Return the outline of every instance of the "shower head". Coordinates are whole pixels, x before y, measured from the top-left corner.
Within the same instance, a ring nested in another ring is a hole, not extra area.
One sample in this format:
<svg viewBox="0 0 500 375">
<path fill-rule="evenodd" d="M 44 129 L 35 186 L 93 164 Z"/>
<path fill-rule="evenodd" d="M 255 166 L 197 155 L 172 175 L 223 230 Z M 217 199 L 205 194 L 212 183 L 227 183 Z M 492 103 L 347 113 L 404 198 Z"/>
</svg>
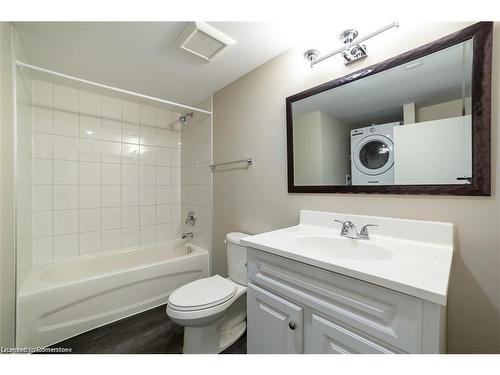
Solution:
<svg viewBox="0 0 500 375">
<path fill-rule="evenodd" d="M 178 121 L 182 123 L 183 125 L 187 125 L 188 124 L 187 119 L 189 117 L 193 118 L 193 112 L 189 112 L 191 113 L 188 113 L 184 115 L 179 117 Z"/>
</svg>

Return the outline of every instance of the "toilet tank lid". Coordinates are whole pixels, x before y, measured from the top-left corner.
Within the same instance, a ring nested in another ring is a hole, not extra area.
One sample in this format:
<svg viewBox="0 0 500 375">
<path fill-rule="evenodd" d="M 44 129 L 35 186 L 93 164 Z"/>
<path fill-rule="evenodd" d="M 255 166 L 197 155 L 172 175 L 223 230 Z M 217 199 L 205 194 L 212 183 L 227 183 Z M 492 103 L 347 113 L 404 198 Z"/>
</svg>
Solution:
<svg viewBox="0 0 500 375">
<path fill-rule="evenodd" d="M 226 239 L 227 241 L 237 245 L 240 245 L 240 241 L 242 238 L 250 236 L 250 235 L 245 233 L 239 232 L 231 232 L 226 235 Z"/>
</svg>

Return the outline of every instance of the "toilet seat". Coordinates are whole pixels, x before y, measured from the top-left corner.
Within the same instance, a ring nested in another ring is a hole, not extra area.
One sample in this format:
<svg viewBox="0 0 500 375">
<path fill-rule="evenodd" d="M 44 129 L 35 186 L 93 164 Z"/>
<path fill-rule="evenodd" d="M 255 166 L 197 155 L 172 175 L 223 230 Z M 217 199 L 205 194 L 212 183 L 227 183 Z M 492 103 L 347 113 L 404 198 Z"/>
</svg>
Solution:
<svg viewBox="0 0 500 375">
<path fill-rule="evenodd" d="M 179 311 L 196 311 L 211 308 L 223 304 L 235 296 L 237 289 L 236 284 L 217 275 L 194 281 L 187 284 L 177 289 L 169 296 L 168 305 L 171 309 Z"/>
</svg>

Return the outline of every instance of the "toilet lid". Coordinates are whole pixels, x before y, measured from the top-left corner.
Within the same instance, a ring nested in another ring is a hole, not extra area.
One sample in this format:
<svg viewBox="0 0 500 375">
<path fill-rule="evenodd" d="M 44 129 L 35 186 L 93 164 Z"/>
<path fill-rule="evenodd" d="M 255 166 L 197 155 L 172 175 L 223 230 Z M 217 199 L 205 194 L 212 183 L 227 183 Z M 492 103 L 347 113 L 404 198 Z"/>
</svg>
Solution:
<svg viewBox="0 0 500 375">
<path fill-rule="evenodd" d="M 229 281 L 218 275 L 198 280 L 189 283 L 177 289 L 170 295 L 168 303 L 174 309 L 187 311 L 203 309 L 215 306 L 224 303 L 236 294 L 236 286 L 233 282 Z"/>
</svg>

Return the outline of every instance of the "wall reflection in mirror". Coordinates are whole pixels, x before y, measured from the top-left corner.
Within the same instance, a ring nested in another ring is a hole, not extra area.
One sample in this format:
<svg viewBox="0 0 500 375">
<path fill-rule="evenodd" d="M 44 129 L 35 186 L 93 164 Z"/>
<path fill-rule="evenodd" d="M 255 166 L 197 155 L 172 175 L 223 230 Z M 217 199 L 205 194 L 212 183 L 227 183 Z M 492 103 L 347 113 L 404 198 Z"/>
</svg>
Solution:
<svg viewBox="0 0 500 375">
<path fill-rule="evenodd" d="M 470 184 L 472 176 L 472 127 L 471 114 L 472 38 L 463 42 L 393 68 L 354 81 L 294 102 L 292 106 L 293 124 L 293 135 L 294 185 L 299 186 L 330 185 L 413 185 Z"/>
</svg>

